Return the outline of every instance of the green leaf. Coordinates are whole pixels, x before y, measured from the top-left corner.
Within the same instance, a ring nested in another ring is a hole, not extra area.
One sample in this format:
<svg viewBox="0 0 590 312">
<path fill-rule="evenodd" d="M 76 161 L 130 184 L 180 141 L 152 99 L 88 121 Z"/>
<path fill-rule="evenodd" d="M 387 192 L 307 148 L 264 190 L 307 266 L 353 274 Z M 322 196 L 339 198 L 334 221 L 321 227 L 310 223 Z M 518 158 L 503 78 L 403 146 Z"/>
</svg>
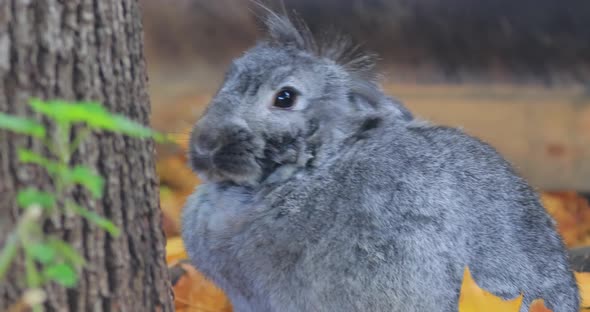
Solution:
<svg viewBox="0 0 590 312">
<path fill-rule="evenodd" d="M 174 137 L 174 136 L 170 134 L 160 133 L 156 133 L 154 136 L 155 141 L 159 143 L 166 143 L 177 144 L 177 142 Z"/>
<path fill-rule="evenodd" d="M 78 165 L 73 168 L 69 168 L 64 165 L 44 157 L 36 153 L 26 149 L 19 149 L 18 154 L 19 160 L 24 163 L 31 163 L 39 165 L 47 169 L 49 173 L 58 174 L 62 180 L 68 184 L 79 184 L 87 188 L 96 199 L 102 196 L 104 184 L 104 179 L 99 175 L 93 172 L 89 167 Z"/>
<path fill-rule="evenodd" d="M 102 195 L 104 184 L 104 179 L 99 175 L 93 172 L 89 167 L 83 166 L 75 166 L 73 169 L 66 173 L 68 181 L 72 183 L 76 183 L 81 185 L 87 188 L 95 198 L 100 198 Z"/>
<path fill-rule="evenodd" d="M 95 198 L 101 198 L 104 186 L 104 179 L 89 168 L 85 166 L 76 166 L 73 168 L 69 168 L 59 163 L 44 157 L 32 151 L 25 149 L 18 149 L 18 157 L 21 162 L 35 164 L 42 166 L 50 173 L 57 174 L 68 184 L 79 184 L 87 188 Z"/>
<path fill-rule="evenodd" d="M 57 173 L 65 167 L 59 163 L 49 159 L 30 150 L 20 148 L 22 149 L 18 149 L 18 157 L 20 162 L 26 163 L 30 163 L 39 165 L 43 167 L 49 171 L 47 172 L 53 173 Z"/>
<path fill-rule="evenodd" d="M 51 161 L 42 156 L 30 150 L 26 149 L 19 149 L 18 152 L 18 156 L 20 161 L 26 163 L 31 163 L 40 164 L 48 162 L 50 162 Z"/>
<path fill-rule="evenodd" d="M 27 149 L 19 149 L 18 154 L 19 160 L 24 163 L 31 163 L 39 165 L 47 169 L 49 173 L 56 174 L 67 184 L 79 184 L 87 188 L 96 199 L 102 196 L 104 184 L 104 179 L 88 167 L 79 165 L 73 168 L 69 168 L 64 165 L 46 158 Z"/>
<path fill-rule="evenodd" d="M 19 191 L 17 195 L 17 204 L 23 208 L 27 208 L 34 204 L 37 204 L 44 208 L 51 208 L 55 206 L 56 202 L 56 198 L 51 194 L 47 192 L 40 191 L 34 188 L 26 188 L 26 189 Z"/>
<path fill-rule="evenodd" d="M 120 229 L 113 223 L 109 220 L 95 213 L 84 208 L 73 202 L 69 201 L 66 204 L 68 209 L 75 213 L 80 215 L 101 228 L 106 231 L 114 237 L 118 237 L 120 234 Z"/>
<path fill-rule="evenodd" d="M 45 127 L 41 124 L 34 120 L 26 118 L 8 115 L 0 112 L 0 128 L 6 129 L 18 133 L 25 134 L 40 138 L 45 137 L 46 133 Z"/>
<path fill-rule="evenodd" d="M 110 234 L 114 237 L 118 237 L 120 234 L 120 229 L 113 223 L 109 220 L 95 213 L 91 212 L 89 212 L 89 214 L 85 216 L 87 219 L 93 222 L 98 226 L 109 233 Z"/>
<path fill-rule="evenodd" d="M 98 130 L 105 130 L 140 138 L 153 138 L 157 141 L 166 141 L 166 136 L 155 131 L 122 115 L 108 112 L 100 103 L 94 102 L 68 102 L 60 100 L 44 101 L 37 99 L 32 99 L 30 102 L 31 107 L 36 111 L 52 118 L 59 122 L 70 123 L 82 122 L 87 124 L 90 128 Z"/>
<path fill-rule="evenodd" d="M 69 264 L 60 264 L 52 265 L 46 268 L 43 272 L 44 277 L 54 281 L 65 287 L 71 288 L 76 285 L 78 277 L 76 272 Z"/>
<path fill-rule="evenodd" d="M 87 122 L 90 120 L 100 119 L 109 113 L 97 102 L 69 102 L 61 100 L 55 100 L 45 101 L 38 99 L 31 99 L 30 102 L 32 109 L 53 119 L 60 122 L 72 123 L 79 122 Z"/>
<path fill-rule="evenodd" d="M 73 265 L 81 267 L 85 264 L 85 259 L 81 256 L 79 254 L 71 245 L 67 243 L 62 240 L 52 237 L 53 238 L 49 238 L 49 243 L 53 249 L 67 261 L 73 264 Z"/>
<path fill-rule="evenodd" d="M 131 120 L 123 116 L 117 115 L 113 117 L 114 121 L 114 126 L 112 130 L 116 132 L 122 133 L 130 136 L 144 138 L 153 137 L 155 133 L 152 129 L 149 128 Z"/>
<path fill-rule="evenodd" d="M 51 262 L 55 259 L 56 252 L 54 248 L 50 245 L 41 243 L 30 245 L 25 247 L 26 252 L 32 257 L 36 260 L 44 264 L 47 264 Z"/>
<path fill-rule="evenodd" d="M 36 264 L 34 263 L 33 258 L 29 256 L 25 256 L 24 258 L 25 266 L 25 272 L 27 284 L 28 287 L 32 288 L 39 287 L 42 283 L 42 277 L 37 270 Z"/>
</svg>

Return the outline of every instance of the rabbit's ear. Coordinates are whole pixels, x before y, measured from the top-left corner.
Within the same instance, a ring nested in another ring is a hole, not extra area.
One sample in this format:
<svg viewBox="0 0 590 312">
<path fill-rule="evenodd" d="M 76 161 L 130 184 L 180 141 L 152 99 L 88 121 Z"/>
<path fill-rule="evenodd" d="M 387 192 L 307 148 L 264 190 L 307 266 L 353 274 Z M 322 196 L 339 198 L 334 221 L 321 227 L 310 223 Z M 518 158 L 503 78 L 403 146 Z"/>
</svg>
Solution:
<svg viewBox="0 0 590 312">
<path fill-rule="evenodd" d="M 360 45 L 355 44 L 350 37 L 334 30 L 326 30 L 322 37 L 319 38 L 317 46 L 319 56 L 327 58 L 342 66 L 350 75 L 356 79 L 373 81 L 377 80 L 378 76 L 375 70 L 376 64 L 378 60 L 378 56 L 370 51 L 367 51 Z"/>
<path fill-rule="evenodd" d="M 285 45 L 293 45 L 297 47 L 302 47 L 304 42 L 302 37 L 293 24 L 287 17 L 280 16 L 275 14 L 269 14 L 265 22 L 270 36 L 273 42 Z"/>
<path fill-rule="evenodd" d="M 387 101 L 388 101 L 390 105 L 392 105 L 402 119 L 406 121 L 410 121 L 414 120 L 414 115 L 404 106 L 402 102 L 395 98 L 391 97 L 387 97 Z"/>
<path fill-rule="evenodd" d="M 349 92 L 348 97 L 349 99 L 356 109 L 363 112 L 380 112 L 387 111 L 392 112 L 397 116 L 404 120 L 409 121 L 414 119 L 412 113 L 398 100 L 391 97 L 386 97 L 376 84 L 366 81 L 359 80 L 354 82 Z"/>
<path fill-rule="evenodd" d="M 305 23 L 300 19 L 295 16 L 293 20 L 286 15 L 279 15 L 271 11 L 269 11 L 265 21 L 266 26 L 272 43 L 282 46 L 289 46 L 298 49 L 312 52 L 316 50 L 315 41 L 311 32 Z"/>
</svg>

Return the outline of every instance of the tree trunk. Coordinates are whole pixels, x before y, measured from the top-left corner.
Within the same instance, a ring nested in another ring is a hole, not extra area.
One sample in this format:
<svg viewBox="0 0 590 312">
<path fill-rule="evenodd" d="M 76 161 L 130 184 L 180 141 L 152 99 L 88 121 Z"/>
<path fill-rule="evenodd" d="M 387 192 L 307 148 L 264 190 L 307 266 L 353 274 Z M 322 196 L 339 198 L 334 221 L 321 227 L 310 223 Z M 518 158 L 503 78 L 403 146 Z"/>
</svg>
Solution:
<svg viewBox="0 0 590 312">
<path fill-rule="evenodd" d="M 138 3 L 134 0 L 0 0 L 0 111 L 11 114 L 33 116 L 26 103 L 29 98 L 80 100 L 96 100 L 101 102 L 112 112 L 121 113 L 137 121 L 148 124 L 150 108 L 146 87 L 146 70 L 144 61 L 142 27 Z M 165 240 L 162 230 L 159 206 L 158 181 L 155 171 L 153 142 L 109 134 L 91 136 L 72 160 L 95 168 L 106 178 L 105 194 L 102 200 L 93 200 L 79 189 L 73 194 L 80 203 L 101 215 L 108 217 L 122 230 L 122 235 L 115 239 L 103 231 L 79 218 L 56 218 L 49 221 L 45 230 L 62 236 L 80 251 L 87 260 L 76 289 L 67 290 L 52 284 L 47 288 L 48 300 L 45 306 L 47 311 L 173 311 L 172 296 L 165 259 Z M 27 186 L 37 186 L 43 189 L 51 189 L 51 183 L 40 169 L 19 164 L 16 155 L 16 148 L 25 147 L 43 153 L 43 148 L 34 140 L 0 131 L 0 243 L 13 228 L 19 211 L 15 203 L 15 192 Z M 7 280 L 0 285 L 0 311 L 4 310 L 20 298 L 22 287 L 22 263 L 16 261 Z"/>
</svg>

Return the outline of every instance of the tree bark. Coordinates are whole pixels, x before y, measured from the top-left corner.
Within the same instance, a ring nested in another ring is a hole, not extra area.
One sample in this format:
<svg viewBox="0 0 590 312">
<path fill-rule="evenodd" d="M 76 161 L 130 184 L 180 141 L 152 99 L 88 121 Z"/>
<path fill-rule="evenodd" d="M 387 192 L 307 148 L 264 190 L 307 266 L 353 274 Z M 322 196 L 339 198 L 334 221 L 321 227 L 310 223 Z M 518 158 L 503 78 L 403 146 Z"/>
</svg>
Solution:
<svg viewBox="0 0 590 312">
<path fill-rule="evenodd" d="M 26 104 L 30 96 L 46 99 L 89 100 L 101 101 L 111 112 L 121 113 L 144 124 L 149 122 L 150 106 L 146 88 L 146 70 L 143 52 L 142 24 L 137 0 L 0 0 L 0 112 L 35 117 Z M 93 200 L 81 189 L 72 194 L 80 203 L 99 214 L 110 218 L 122 231 L 122 235 L 115 239 L 102 230 L 78 218 L 61 217 L 50 220 L 46 226 L 46 231 L 61 235 L 81 252 L 87 260 L 76 288 L 68 290 L 52 284 L 47 288 L 48 300 L 45 306 L 47 311 L 173 311 L 172 295 L 165 259 L 165 240 L 161 225 L 161 214 L 159 208 L 158 179 L 155 172 L 153 141 L 135 139 L 113 134 L 98 134 L 88 138 L 72 161 L 96 168 L 106 179 L 105 193 L 102 200 Z M 16 148 L 27 147 L 41 153 L 45 151 L 35 140 L 0 131 L 0 243 L 13 228 L 19 212 L 15 202 L 15 193 L 27 185 L 51 190 L 51 181 L 37 167 L 20 165 L 16 156 Z M 17 261 L 6 281 L 0 284 L 0 310 L 4 310 L 20 298 L 23 278 L 22 262 Z"/>
</svg>

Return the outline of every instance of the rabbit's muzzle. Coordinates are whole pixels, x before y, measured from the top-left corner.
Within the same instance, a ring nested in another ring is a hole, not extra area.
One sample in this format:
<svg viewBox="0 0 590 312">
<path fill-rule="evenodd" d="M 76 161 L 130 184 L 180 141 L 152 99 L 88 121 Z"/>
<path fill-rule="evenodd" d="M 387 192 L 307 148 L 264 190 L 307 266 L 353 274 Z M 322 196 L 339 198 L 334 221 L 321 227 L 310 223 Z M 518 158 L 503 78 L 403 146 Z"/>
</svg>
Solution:
<svg viewBox="0 0 590 312">
<path fill-rule="evenodd" d="M 233 125 L 227 125 L 220 127 L 204 127 L 197 125 L 193 131 L 191 138 L 191 145 L 189 155 L 192 168 L 198 173 L 203 175 L 207 178 L 217 181 L 230 181 L 238 183 L 246 182 L 255 180 L 260 176 L 261 170 L 260 166 L 257 161 L 262 152 L 264 147 L 249 130 L 239 126 Z"/>
</svg>

